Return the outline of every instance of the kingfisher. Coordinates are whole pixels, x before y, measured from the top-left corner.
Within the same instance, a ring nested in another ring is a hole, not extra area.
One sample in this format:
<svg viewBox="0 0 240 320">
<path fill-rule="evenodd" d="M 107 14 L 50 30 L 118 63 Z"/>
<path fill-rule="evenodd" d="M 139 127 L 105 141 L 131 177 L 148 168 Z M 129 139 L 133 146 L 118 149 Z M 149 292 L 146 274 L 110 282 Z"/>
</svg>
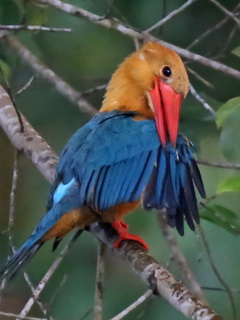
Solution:
<svg viewBox="0 0 240 320">
<path fill-rule="evenodd" d="M 60 157 L 56 172 L 55 180 L 50 190 L 46 212 L 33 232 L 25 243 L 16 251 L 0 272 L 10 276 L 15 273 L 23 263 L 30 259 L 46 241 L 54 239 L 53 250 L 57 247 L 62 238 L 73 229 L 84 230 L 93 222 L 111 223 L 119 236 L 113 247 L 118 248 L 123 240 L 132 240 L 140 242 L 147 251 L 148 247 L 143 239 L 128 232 L 128 226 L 123 219 L 126 214 L 132 211 L 140 205 L 147 210 L 155 209 L 164 211 L 168 224 L 172 227 L 176 227 L 180 235 L 184 235 L 184 223 L 185 219 L 191 230 L 195 230 L 195 223 L 199 223 L 199 216 L 195 188 L 204 199 L 205 192 L 200 172 L 193 156 L 191 142 L 183 135 L 178 132 L 179 118 L 182 101 L 186 96 L 189 90 L 189 79 L 183 63 L 177 53 L 157 43 L 149 42 L 125 59 L 113 75 L 108 85 L 101 109 L 92 119 L 72 136 L 64 148 Z"/>
</svg>

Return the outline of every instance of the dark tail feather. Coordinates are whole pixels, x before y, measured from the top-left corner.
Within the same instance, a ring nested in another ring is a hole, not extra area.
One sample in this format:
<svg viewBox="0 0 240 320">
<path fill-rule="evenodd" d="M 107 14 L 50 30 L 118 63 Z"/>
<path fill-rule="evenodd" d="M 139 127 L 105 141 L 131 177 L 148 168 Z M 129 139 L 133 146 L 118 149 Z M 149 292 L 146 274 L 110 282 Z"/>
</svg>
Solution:
<svg viewBox="0 0 240 320">
<path fill-rule="evenodd" d="M 38 242 L 30 244 L 27 241 L 10 259 L 6 264 L 0 271 L 0 276 L 4 276 L 10 279 L 14 276 L 19 269 L 20 268 L 29 260 L 30 260 L 33 255 L 38 251 L 43 244 L 45 242 Z"/>
</svg>

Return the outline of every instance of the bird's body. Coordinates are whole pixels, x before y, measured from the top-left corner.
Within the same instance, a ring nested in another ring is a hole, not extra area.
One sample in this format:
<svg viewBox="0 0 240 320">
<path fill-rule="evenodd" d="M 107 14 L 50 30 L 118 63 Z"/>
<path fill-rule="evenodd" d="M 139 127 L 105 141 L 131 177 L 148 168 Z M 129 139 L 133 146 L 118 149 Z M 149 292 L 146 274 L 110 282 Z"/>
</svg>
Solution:
<svg viewBox="0 0 240 320">
<path fill-rule="evenodd" d="M 198 212 L 194 187 L 194 183 L 201 195 L 205 196 L 201 178 L 198 168 L 190 150 L 189 141 L 183 136 L 178 134 L 178 121 L 181 102 L 188 92 L 189 86 L 188 78 L 183 63 L 176 53 L 157 44 L 149 43 L 126 59 L 112 77 L 100 112 L 83 127 L 74 134 L 65 147 L 61 155 L 57 169 L 56 177 L 50 192 L 47 211 L 37 227 L 25 244 L 16 252 L 3 270 L 13 274 L 21 264 L 32 256 L 46 240 L 55 239 L 55 247 L 68 232 L 75 228 L 82 230 L 94 222 L 111 222 L 120 236 L 116 248 L 123 239 L 137 240 L 147 247 L 139 237 L 127 233 L 126 225 L 121 221 L 127 213 L 133 210 L 141 203 L 145 209 L 161 209 L 165 208 L 168 222 L 172 227 L 176 226 L 180 234 L 183 234 L 183 222 L 185 217 L 190 227 L 194 231 L 194 221 L 198 223 Z"/>
</svg>

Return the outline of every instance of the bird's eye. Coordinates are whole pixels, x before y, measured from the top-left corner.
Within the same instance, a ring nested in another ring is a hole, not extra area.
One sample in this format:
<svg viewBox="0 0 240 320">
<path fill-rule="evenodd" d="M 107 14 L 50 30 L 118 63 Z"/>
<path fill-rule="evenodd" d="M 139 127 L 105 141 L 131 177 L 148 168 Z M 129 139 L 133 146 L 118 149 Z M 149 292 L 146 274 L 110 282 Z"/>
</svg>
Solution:
<svg viewBox="0 0 240 320">
<path fill-rule="evenodd" d="M 164 68 L 163 66 L 162 73 L 163 75 L 168 78 L 172 75 L 172 72 L 169 66 L 165 66 Z"/>
</svg>

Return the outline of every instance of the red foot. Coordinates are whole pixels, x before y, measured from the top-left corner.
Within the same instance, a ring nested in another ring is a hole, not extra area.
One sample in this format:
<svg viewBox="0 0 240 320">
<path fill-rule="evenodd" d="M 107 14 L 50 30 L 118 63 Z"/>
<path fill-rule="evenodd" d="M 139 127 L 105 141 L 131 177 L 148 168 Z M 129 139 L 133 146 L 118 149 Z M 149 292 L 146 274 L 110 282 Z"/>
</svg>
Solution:
<svg viewBox="0 0 240 320">
<path fill-rule="evenodd" d="M 144 248 L 144 249 L 148 250 L 149 247 L 148 246 L 142 238 L 133 234 L 131 234 L 127 231 L 128 229 L 128 225 L 122 220 L 118 220 L 111 224 L 115 229 L 119 235 L 119 239 L 114 243 L 114 248 L 118 248 L 120 244 L 123 240 L 132 240 L 140 242 L 140 243 Z"/>
</svg>

